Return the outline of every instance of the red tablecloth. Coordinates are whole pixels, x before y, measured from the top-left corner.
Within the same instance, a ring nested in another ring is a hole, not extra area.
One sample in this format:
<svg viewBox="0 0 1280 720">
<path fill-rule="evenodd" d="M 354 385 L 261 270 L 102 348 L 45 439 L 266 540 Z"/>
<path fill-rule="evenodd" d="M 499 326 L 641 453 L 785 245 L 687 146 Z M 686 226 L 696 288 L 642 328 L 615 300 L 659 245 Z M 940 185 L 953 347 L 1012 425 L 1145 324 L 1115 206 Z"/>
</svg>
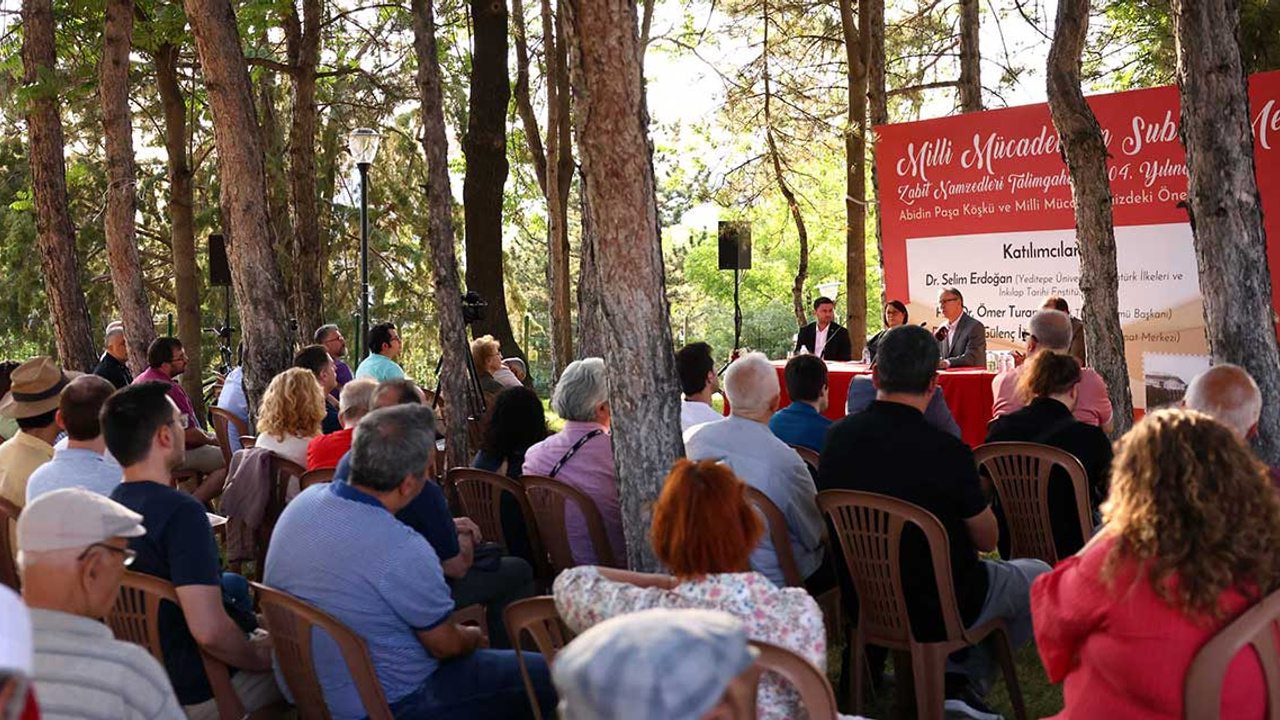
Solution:
<svg viewBox="0 0 1280 720">
<path fill-rule="evenodd" d="M 962 369 L 939 371 L 939 381 L 947 404 L 961 430 L 963 441 L 971 447 L 983 444 L 987 433 L 987 425 L 991 419 L 994 400 L 992 389 L 993 380 L 996 374 L 983 368 L 967 368 Z M 834 420 L 844 417 L 849 387 L 854 376 L 871 374 L 869 366 L 859 363 L 837 362 L 827 362 L 829 377 L 829 407 L 824 414 Z M 783 377 L 785 361 L 773 361 L 777 370 L 781 389 L 781 406 L 790 404 Z"/>
</svg>

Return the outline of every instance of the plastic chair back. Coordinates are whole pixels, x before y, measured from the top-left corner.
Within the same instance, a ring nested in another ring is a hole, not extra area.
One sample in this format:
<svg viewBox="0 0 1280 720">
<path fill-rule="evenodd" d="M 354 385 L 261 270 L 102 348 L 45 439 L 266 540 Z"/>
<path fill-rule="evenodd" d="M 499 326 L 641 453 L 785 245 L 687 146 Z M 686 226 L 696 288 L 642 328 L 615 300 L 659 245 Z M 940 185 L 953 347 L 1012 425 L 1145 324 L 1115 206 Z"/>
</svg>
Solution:
<svg viewBox="0 0 1280 720">
<path fill-rule="evenodd" d="M 247 434 L 239 436 L 240 438 L 242 449 L 252 448 L 256 446 L 256 436 Z"/>
<path fill-rule="evenodd" d="M 785 517 L 780 509 L 761 491 L 749 485 L 745 487 L 747 500 L 758 509 L 764 516 L 769 537 L 777 555 L 778 561 L 787 585 L 791 587 L 803 587 L 803 581 L 794 554 L 787 528 Z"/>
<path fill-rule="evenodd" d="M 117 601 L 104 619 L 117 639 L 139 645 L 151 653 L 163 667 L 165 660 L 159 628 L 159 611 L 162 602 L 179 603 L 175 589 L 168 581 L 149 575 L 128 571 L 123 576 Z M 231 683 L 230 675 L 226 665 L 201 649 L 201 658 L 216 702 L 220 720 L 240 720 L 246 713 Z"/>
<path fill-rule="evenodd" d="M 255 531 L 257 552 L 255 578 L 260 580 L 264 577 L 266 560 L 271 536 L 275 525 L 286 505 L 289 482 L 291 478 L 302 478 L 306 473 L 305 468 L 272 452 L 270 467 L 270 492 L 261 523 Z"/>
<path fill-rule="evenodd" d="M 779 675 L 797 690 L 801 698 L 801 703 L 807 711 L 810 720 L 836 720 L 838 713 L 833 689 L 825 675 L 803 657 L 792 651 L 766 642 L 753 640 L 750 644 L 759 652 L 757 663 L 764 671 Z"/>
<path fill-rule="evenodd" d="M 542 655 L 550 667 L 559 651 L 573 638 L 573 634 L 562 621 L 551 596 L 540 596 L 517 601 L 504 608 L 504 620 L 521 672 L 534 716 L 538 720 L 542 717 L 535 693 L 525 665 L 522 650 L 522 641 L 525 633 L 531 638 L 538 652 Z"/>
<path fill-rule="evenodd" d="M 512 479 L 500 474 L 473 468 L 456 467 L 446 471 L 446 487 L 451 487 L 458 497 L 463 514 L 476 522 L 486 540 L 492 540 L 508 547 L 501 520 L 501 502 L 503 493 L 510 493 L 520 505 L 527 522 L 530 515 L 521 485 Z"/>
<path fill-rule="evenodd" d="M 819 453 L 809 448 L 796 445 L 789 445 L 800 456 L 803 461 L 815 471 L 819 468 Z"/>
<path fill-rule="evenodd" d="M 231 431 L 234 430 L 235 436 L 242 437 L 250 434 L 247 425 L 238 417 L 225 409 L 214 407 L 209 410 L 217 442 L 224 459 L 224 467 L 230 467 L 232 451 L 230 444 Z"/>
<path fill-rule="evenodd" d="M 523 486 L 533 513 L 538 534 L 549 555 L 553 573 L 557 574 L 564 569 L 576 566 L 569 541 L 565 519 L 567 502 L 573 502 L 584 518 L 592 545 L 599 565 L 609 567 L 624 568 L 615 554 L 607 534 L 603 517 L 593 499 L 584 492 L 562 481 L 550 477 L 534 475 L 523 475 L 520 481 Z"/>
<path fill-rule="evenodd" d="M 1184 718 L 1198 720 L 1212 720 L 1220 717 L 1223 685 L 1228 668 L 1237 655 L 1248 646 L 1255 653 L 1262 667 L 1267 697 L 1267 717 L 1271 720 L 1280 720 L 1280 645 L 1276 642 L 1280 632 L 1280 590 L 1266 597 L 1223 628 L 1199 649 L 1193 660 L 1186 675 L 1184 691 Z"/>
<path fill-rule="evenodd" d="M 389 720 L 393 718 L 366 645 L 362 638 L 331 615 L 284 592 L 254 583 L 272 641 L 274 657 L 297 707 L 299 717 L 330 720 L 331 716 L 316 672 L 313 654 L 313 631 L 318 629 L 328 634 L 338 646 L 370 720 Z"/>
<path fill-rule="evenodd" d="M 332 482 L 336 469 L 334 468 L 321 468 L 313 470 L 307 471 L 300 477 L 300 490 L 305 490 L 314 485 Z"/>
<path fill-rule="evenodd" d="M 1050 518 L 1048 495 L 1050 477 L 1054 467 L 1062 467 L 1068 474 L 1073 487 L 1077 514 L 1080 519 L 1083 542 L 1087 542 L 1093 533 L 1087 474 L 1082 464 L 1075 456 L 1061 449 L 1036 443 L 1016 442 L 998 442 L 981 445 L 973 451 L 979 470 L 985 469 L 991 478 L 1001 502 L 1010 532 L 1010 555 L 1017 558 L 1038 558 L 1054 566 L 1061 556 L 1055 547 Z"/>
<path fill-rule="evenodd" d="M 21 509 L 6 499 L 0 497 L 0 584 L 10 587 L 16 592 L 20 592 L 21 587 L 20 578 L 15 561 L 16 547 L 12 546 L 10 537 L 11 529 L 16 523 Z"/>
</svg>

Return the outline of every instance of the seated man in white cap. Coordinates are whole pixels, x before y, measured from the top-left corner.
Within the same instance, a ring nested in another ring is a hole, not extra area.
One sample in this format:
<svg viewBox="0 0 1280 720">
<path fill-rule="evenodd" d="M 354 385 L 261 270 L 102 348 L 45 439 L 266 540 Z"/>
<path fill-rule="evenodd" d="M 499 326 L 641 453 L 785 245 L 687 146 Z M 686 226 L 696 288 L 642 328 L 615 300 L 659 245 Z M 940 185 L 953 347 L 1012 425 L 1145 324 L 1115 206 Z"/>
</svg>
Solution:
<svg viewBox="0 0 1280 720">
<path fill-rule="evenodd" d="M 589 720 L 600 718 L 615 720 L 699 720 L 710 717 L 738 717 L 725 711 L 738 709 L 742 694 L 754 697 L 754 678 L 745 678 L 735 686 L 734 680 L 754 664 L 755 656 L 742 621 L 722 611 L 652 609 L 613 618 L 592 628 L 572 641 L 558 654 L 551 673 L 560 697 L 559 714 L 566 720 Z"/>
<path fill-rule="evenodd" d="M 32 663 L 32 632 L 29 614 L 18 595 L 4 585 L 0 585 L 0 720 L 15 720 L 19 718 L 34 717 L 36 713 L 34 695 L 29 686 Z"/>
<path fill-rule="evenodd" d="M 123 720 L 184 719 L 164 668 L 139 645 L 115 640 L 109 627 L 98 620 L 114 605 L 125 570 L 136 556 L 128 547 L 128 540 L 145 534 L 141 516 L 106 497 L 81 488 L 53 490 L 34 499 L 24 510 L 17 523 L 24 599 L 29 608 L 34 635 L 34 669 L 32 676 L 37 698 L 46 717 L 109 717 Z"/>
</svg>

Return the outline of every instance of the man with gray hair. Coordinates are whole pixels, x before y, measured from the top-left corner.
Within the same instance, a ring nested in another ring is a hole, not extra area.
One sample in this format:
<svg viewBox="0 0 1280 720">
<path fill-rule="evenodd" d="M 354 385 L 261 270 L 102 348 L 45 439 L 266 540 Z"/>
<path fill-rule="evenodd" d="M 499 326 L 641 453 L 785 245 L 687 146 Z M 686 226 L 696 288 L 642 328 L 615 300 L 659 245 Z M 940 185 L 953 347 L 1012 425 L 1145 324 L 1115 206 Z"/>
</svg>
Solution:
<svg viewBox="0 0 1280 720">
<path fill-rule="evenodd" d="M 108 380 L 116 390 L 132 384 L 134 377 L 127 364 L 128 357 L 127 344 L 122 323 L 116 321 L 108 325 L 104 340 L 105 350 L 92 374 Z"/>
<path fill-rule="evenodd" d="M 684 436 L 687 456 L 693 460 L 713 459 L 724 463 L 745 483 L 761 491 L 778 507 L 786 518 L 788 535 L 799 571 L 806 580 L 806 587 L 815 595 L 835 583 L 829 564 L 824 565 L 822 542 L 824 523 L 817 505 L 814 481 L 805 463 L 794 450 L 773 434 L 768 424 L 780 401 L 780 388 L 776 370 L 763 353 L 751 352 L 740 357 L 726 370 L 723 386 L 732 411 L 730 417 L 692 427 Z M 787 585 L 772 540 L 767 533 L 751 557 L 751 567 L 781 587 Z"/>
<path fill-rule="evenodd" d="M 1214 366 L 1194 378 L 1188 387 L 1182 403 L 1183 407 L 1203 412 L 1228 427 L 1243 442 L 1247 443 L 1256 434 L 1262 407 L 1262 396 L 1256 383 L 1244 368 L 1233 364 L 1222 363 Z"/>
<path fill-rule="evenodd" d="M 351 381 L 344 387 L 340 395 L 338 415 L 343 429 L 336 432 L 315 437 L 309 443 L 307 449 L 307 470 L 330 468 L 336 468 L 340 460 L 350 449 L 355 428 L 360 420 L 370 411 L 372 398 L 379 386 L 377 382 L 369 377 Z"/>
<path fill-rule="evenodd" d="M 1030 334 L 1027 341 L 1027 359 L 1041 350 L 1069 356 L 1073 335 L 1071 319 L 1066 313 L 1052 309 L 1042 309 L 1033 315 L 1029 323 Z M 1081 369 L 1081 380 L 1078 386 L 1078 401 L 1073 413 L 1075 418 L 1082 422 L 1099 427 L 1106 433 L 1112 430 L 1112 407 L 1105 382 L 1094 369 L 1086 367 Z M 993 419 L 1016 411 L 1027 405 L 1027 399 L 1020 396 L 1017 391 L 1018 384 L 1026 367 L 1026 363 L 1021 363 L 1012 370 L 1001 373 L 993 380 Z"/>
<path fill-rule="evenodd" d="M 374 410 L 361 421 L 355 430 L 349 481 L 312 486 L 297 496 L 284 510 L 274 530 L 265 566 L 265 582 L 329 613 L 365 640 L 380 684 L 396 717 L 458 717 L 523 718 L 531 716 L 519 665 L 513 651 L 481 649 L 485 641 L 478 629 L 451 622 L 454 605 L 437 553 L 423 536 L 394 518 L 431 482 L 429 470 L 435 445 L 434 414 L 419 403 Z M 336 718 L 360 718 L 367 714 L 337 645 L 323 638 L 313 648 L 316 671 L 328 706 Z M 544 715 L 549 717 L 557 701 L 546 663 L 538 654 L 524 653 L 524 664 Z"/>
<path fill-rule="evenodd" d="M 966 367 L 980 367 L 984 365 L 986 353 L 986 338 L 984 325 L 967 313 L 961 291 L 954 286 L 946 286 L 938 294 L 938 309 L 946 322 L 937 328 L 934 334 L 940 352 L 939 369 Z"/>
<path fill-rule="evenodd" d="M 314 344 L 323 346 L 329 353 L 334 363 L 337 379 L 337 384 L 330 394 L 337 399 L 342 388 L 353 379 L 353 374 L 349 366 L 340 359 L 346 355 L 347 349 L 346 341 L 339 328 L 336 324 L 325 324 L 316 330 L 313 339 Z"/>
</svg>

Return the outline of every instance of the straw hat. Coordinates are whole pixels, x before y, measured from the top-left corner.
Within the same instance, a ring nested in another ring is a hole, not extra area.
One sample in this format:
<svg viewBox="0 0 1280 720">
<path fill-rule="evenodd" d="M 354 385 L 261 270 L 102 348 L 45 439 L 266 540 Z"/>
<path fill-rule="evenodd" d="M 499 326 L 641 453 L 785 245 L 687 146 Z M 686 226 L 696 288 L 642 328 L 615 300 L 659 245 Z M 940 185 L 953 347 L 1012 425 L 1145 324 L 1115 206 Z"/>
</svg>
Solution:
<svg viewBox="0 0 1280 720">
<path fill-rule="evenodd" d="M 14 370 L 10 376 L 11 384 L 10 392 L 0 399 L 0 415 L 14 419 L 19 419 L 37 416 L 58 408 L 60 393 L 70 381 L 83 373 L 62 371 L 53 359 L 47 356 L 38 356 L 24 363 Z"/>
</svg>

